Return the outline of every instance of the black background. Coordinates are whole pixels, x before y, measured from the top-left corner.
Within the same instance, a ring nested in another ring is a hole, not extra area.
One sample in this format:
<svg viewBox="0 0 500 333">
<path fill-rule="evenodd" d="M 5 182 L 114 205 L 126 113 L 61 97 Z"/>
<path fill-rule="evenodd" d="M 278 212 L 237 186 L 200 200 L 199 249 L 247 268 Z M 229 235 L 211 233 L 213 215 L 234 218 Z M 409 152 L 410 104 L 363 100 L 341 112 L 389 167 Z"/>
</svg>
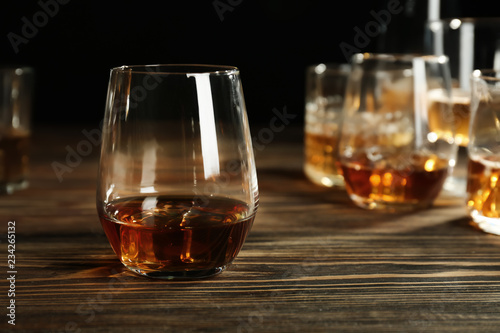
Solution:
<svg viewBox="0 0 500 333">
<path fill-rule="evenodd" d="M 60 4 L 56 14 L 48 20 L 28 42 L 20 45 L 16 54 L 7 36 L 12 32 L 22 37 L 23 17 L 32 22 L 36 13 L 43 10 L 38 1 L 3 0 L 0 15 L 0 65 L 28 65 L 35 68 L 37 75 L 33 120 L 35 124 L 48 123 L 97 123 L 103 115 L 110 68 L 123 65 L 163 63 L 200 63 L 236 66 L 240 68 L 250 122 L 266 123 L 273 115 L 271 110 L 286 107 L 289 113 L 301 115 L 297 121 L 302 121 L 304 93 L 304 70 L 307 65 L 320 62 L 347 62 L 339 46 L 342 42 L 355 46 L 355 27 L 362 29 L 373 19 L 371 12 L 387 9 L 389 0 L 364 1 L 346 0 L 341 1 L 299 0 L 216 0 L 220 3 L 236 4 L 220 16 L 214 6 L 214 0 L 138 1 L 94 1 L 72 0 L 65 4 Z M 391 52 L 419 52 L 422 41 L 422 27 L 427 14 L 427 2 L 423 0 L 399 0 L 404 9 L 400 14 L 393 15 L 386 31 L 372 38 L 360 51 Z M 490 16 L 494 15 L 493 1 L 442 0 L 440 17 Z M 45 4 L 57 0 L 40 0 Z"/>
</svg>

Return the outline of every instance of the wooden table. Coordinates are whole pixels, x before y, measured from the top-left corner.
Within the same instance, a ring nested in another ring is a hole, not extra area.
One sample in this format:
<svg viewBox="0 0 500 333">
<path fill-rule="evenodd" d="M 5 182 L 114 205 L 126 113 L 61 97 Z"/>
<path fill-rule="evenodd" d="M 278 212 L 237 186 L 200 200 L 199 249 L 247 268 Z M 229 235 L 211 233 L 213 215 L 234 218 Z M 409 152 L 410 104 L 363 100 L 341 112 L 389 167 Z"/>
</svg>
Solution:
<svg viewBox="0 0 500 333">
<path fill-rule="evenodd" d="M 194 281 L 160 281 L 137 276 L 123 268 L 112 251 L 102 231 L 95 209 L 95 187 L 98 147 L 92 144 L 88 155 L 73 163 L 72 172 L 65 172 L 60 183 L 51 167 L 54 162 L 65 163 L 69 149 L 84 151 L 87 139 L 81 130 L 93 128 L 81 126 L 70 128 L 35 128 L 32 156 L 30 188 L 0 198 L 0 216 L 2 251 L 2 311 L 0 331 L 29 332 L 333 332 L 341 331 L 364 332 L 497 332 L 500 327 L 500 237 L 482 233 L 468 224 L 462 199 L 441 196 L 433 208 L 413 214 L 391 215 L 365 211 L 353 206 L 344 192 L 321 188 L 310 183 L 302 173 L 302 133 L 300 127 L 287 127 L 256 153 L 261 199 L 261 203 L 254 226 L 240 254 L 229 269 L 216 277 Z M 8 221 L 15 221 L 16 249 L 15 297 L 8 297 L 7 236 Z M 15 298 L 15 326 L 8 325 L 9 302 Z"/>
</svg>

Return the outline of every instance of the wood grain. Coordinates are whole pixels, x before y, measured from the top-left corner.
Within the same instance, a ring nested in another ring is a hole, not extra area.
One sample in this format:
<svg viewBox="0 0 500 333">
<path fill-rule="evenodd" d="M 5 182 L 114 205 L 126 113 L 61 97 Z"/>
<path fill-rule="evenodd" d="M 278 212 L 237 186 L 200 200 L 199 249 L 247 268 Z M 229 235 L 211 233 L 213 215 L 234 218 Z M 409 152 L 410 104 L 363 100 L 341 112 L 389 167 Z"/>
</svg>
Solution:
<svg viewBox="0 0 500 333">
<path fill-rule="evenodd" d="M 469 225 L 462 200 L 441 196 L 431 209 L 410 214 L 392 215 L 364 211 L 353 206 L 344 192 L 320 188 L 310 183 L 302 173 L 301 128 L 287 128 L 262 150 L 256 152 L 261 199 L 261 203 L 254 226 L 239 256 L 228 270 L 210 279 L 190 281 L 159 281 L 137 276 L 123 268 L 113 253 L 102 231 L 95 211 L 95 183 L 98 154 L 98 146 L 59 182 L 52 169 L 51 162 L 65 160 L 67 146 L 74 147 L 84 138 L 81 127 L 68 130 L 40 129 L 35 131 L 29 188 L 0 198 L 1 247 L 5 258 L 7 221 L 16 219 L 16 327 L 9 326 L 4 312 L 0 324 L 0 331 L 28 332 L 356 332 L 496 332 L 500 326 L 500 238 L 480 232 Z M 2 304 L 7 304 L 6 292 L 8 288 L 5 282 L 2 293 Z M 7 275 L 4 262 L 2 276 Z"/>
</svg>

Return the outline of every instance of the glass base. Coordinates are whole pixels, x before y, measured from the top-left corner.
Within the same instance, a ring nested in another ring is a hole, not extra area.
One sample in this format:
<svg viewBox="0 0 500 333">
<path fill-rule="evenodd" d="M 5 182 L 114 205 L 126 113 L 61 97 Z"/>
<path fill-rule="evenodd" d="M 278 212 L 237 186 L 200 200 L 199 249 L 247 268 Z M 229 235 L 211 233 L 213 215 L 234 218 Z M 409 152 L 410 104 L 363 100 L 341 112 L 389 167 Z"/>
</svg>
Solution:
<svg viewBox="0 0 500 333">
<path fill-rule="evenodd" d="M 459 198 L 466 198 L 467 178 L 467 170 L 468 158 L 467 151 L 465 147 L 458 147 L 457 157 L 455 166 L 451 174 L 447 178 L 444 183 L 442 193 L 448 196 Z"/>
<path fill-rule="evenodd" d="M 344 187 L 344 180 L 342 175 L 327 174 L 319 171 L 313 167 L 308 165 L 304 165 L 304 171 L 308 179 L 314 183 L 321 186 L 330 187 Z"/>
<path fill-rule="evenodd" d="M 449 196 L 461 198 L 465 198 L 466 197 L 466 193 L 467 181 L 465 178 L 458 177 L 451 175 L 446 179 L 444 184 L 443 187 L 443 194 Z"/>
<path fill-rule="evenodd" d="M 478 212 L 476 211 L 472 211 L 471 216 L 473 220 L 473 221 L 470 222 L 476 227 L 484 232 L 496 235 L 500 235 L 500 218 L 496 218 L 486 217 L 482 215 Z"/>
<path fill-rule="evenodd" d="M 29 186 L 29 182 L 26 180 L 21 180 L 23 181 L 15 182 L 0 182 L 0 194 L 9 194 L 9 195 L 16 191 L 25 189 Z"/>
<path fill-rule="evenodd" d="M 198 279 L 207 278 L 219 274 L 225 270 L 227 266 L 216 267 L 211 269 L 205 270 L 198 270 L 176 271 L 170 271 L 148 270 L 144 270 L 131 267 L 123 265 L 133 272 L 142 276 L 145 276 L 150 278 L 168 280 L 177 280 Z"/>
<path fill-rule="evenodd" d="M 408 212 L 424 209 L 430 207 L 432 204 L 432 202 L 395 202 L 377 201 L 370 199 L 365 198 L 352 194 L 351 193 L 350 197 L 357 206 L 365 209 L 389 213 Z"/>
</svg>

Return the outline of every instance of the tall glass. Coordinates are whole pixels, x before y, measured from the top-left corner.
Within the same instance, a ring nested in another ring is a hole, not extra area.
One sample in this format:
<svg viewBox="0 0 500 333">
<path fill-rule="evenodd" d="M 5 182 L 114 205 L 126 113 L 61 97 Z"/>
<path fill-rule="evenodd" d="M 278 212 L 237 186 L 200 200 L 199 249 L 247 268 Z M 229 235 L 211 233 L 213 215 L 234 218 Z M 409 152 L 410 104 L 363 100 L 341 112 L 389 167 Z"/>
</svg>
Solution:
<svg viewBox="0 0 500 333">
<path fill-rule="evenodd" d="M 485 232 L 500 235 L 500 124 L 500 71 L 490 70 L 475 70 L 471 78 L 472 87 L 470 139 L 468 146 L 469 159 L 467 189 L 467 208 L 472 219 L 472 223 Z"/>
<path fill-rule="evenodd" d="M 306 88 L 305 133 L 305 156 L 304 171 L 309 180 L 317 184 L 328 187 L 343 187 L 344 182 L 337 163 L 337 152 L 343 103 L 347 80 L 351 67 L 347 64 L 322 63 L 310 66 L 306 70 Z"/>
<path fill-rule="evenodd" d="M 253 223 L 259 202 L 258 186 L 250 133 L 238 68 L 233 67 L 197 65 L 155 65 L 151 66 L 123 66 L 111 70 L 103 130 L 103 137 L 97 196 L 97 207 L 103 228 L 114 251 L 123 264 L 132 271 L 146 276 L 166 279 L 206 277 L 222 272 L 237 256 Z"/>
<path fill-rule="evenodd" d="M 427 56 L 421 57 L 409 55 L 377 54 L 358 54 L 353 57 L 351 73 L 347 87 L 342 130 L 339 147 L 339 158 L 348 194 L 355 204 L 363 208 L 395 212 L 426 208 L 431 205 L 439 193 L 446 178 L 454 165 L 456 156 L 456 148 L 450 104 L 444 103 L 430 115 L 429 93 L 436 91 L 449 98 L 451 89 L 448 62 L 446 56 Z"/>
<path fill-rule="evenodd" d="M 450 62 L 450 71 L 452 79 L 452 101 L 454 117 L 456 124 L 456 140 L 460 148 L 458 156 L 456 171 L 465 169 L 467 162 L 467 154 L 466 149 L 469 139 L 470 105 L 471 94 L 470 77 L 474 69 L 483 68 L 493 68 L 500 69 L 500 20 L 496 18 L 449 18 L 451 19 L 429 20 L 425 26 L 425 51 L 432 54 L 449 56 Z M 465 196 L 466 176 L 456 172 L 446 181 L 445 188 L 448 192 L 458 196 Z M 441 103 L 441 97 L 436 94 L 433 98 L 436 104 Z"/>
</svg>

